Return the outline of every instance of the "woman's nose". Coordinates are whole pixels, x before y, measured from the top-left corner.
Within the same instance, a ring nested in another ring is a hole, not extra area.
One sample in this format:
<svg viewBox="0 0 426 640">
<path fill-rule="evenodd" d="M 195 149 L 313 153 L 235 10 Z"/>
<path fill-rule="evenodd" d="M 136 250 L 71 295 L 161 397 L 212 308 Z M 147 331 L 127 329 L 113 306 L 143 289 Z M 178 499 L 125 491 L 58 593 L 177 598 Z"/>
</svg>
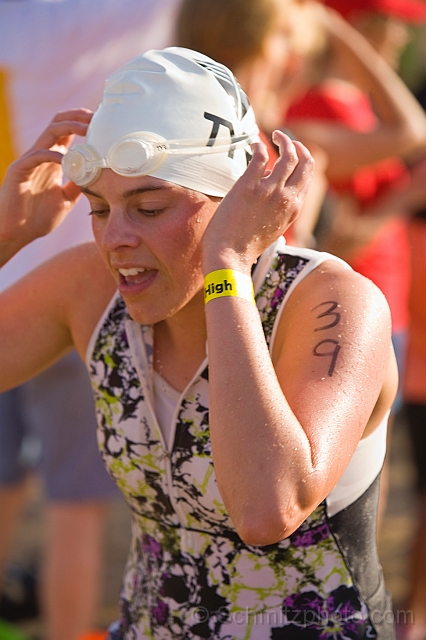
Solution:
<svg viewBox="0 0 426 640">
<path fill-rule="evenodd" d="M 135 225 L 123 209 L 117 209 L 111 208 L 104 225 L 101 241 L 105 248 L 112 252 L 122 247 L 136 247 L 139 243 L 139 239 Z"/>
</svg>

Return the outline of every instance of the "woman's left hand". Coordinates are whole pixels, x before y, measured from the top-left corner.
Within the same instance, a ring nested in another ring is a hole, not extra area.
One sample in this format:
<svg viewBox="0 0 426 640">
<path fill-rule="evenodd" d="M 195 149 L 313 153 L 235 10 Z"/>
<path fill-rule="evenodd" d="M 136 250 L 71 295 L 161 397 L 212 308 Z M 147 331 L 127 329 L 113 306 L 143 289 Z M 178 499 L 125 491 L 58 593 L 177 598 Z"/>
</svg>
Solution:
<svg viewBox="0 0 426 640">
<path fill-rule="evenodd" d="M 281 131 L 274 131 L 273 140 L 279 148 L 280 155 L 271 172 L 266 170 L 268 155 L 264 143 L 254 144 L 254 155 L 245 173 L 240 177 L 221 203 L 207 228 L 203 238 L 203 266 L 206 272 L 220 268 L 232 268 L 249 273 L 252 265 L 263 251 L 282 235 L 299 214 L 313 177 L 314 161 L 308 150 L 299 142 L 293 141 Z"/>
</svg>

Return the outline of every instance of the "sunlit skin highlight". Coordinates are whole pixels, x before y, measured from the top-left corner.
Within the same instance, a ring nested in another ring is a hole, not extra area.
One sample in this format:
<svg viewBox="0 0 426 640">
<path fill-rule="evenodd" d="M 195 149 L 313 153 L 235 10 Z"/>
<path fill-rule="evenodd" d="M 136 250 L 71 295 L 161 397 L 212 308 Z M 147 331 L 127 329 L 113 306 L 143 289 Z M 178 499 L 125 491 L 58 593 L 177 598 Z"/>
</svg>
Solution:
<svg viewBox="0 0 426 640">
<path fill-rule="evenodd" d="M 190 316 L 192 325 L 194 311 L 198 319 L 203 317 L 203 301 L 202 297 L 203 275 L 201 267 L 201 238 L 218 205 L 219 200 L 169 182 L 150 177 L 129 178 L 120 176 L 106 168 L 95 183 L 83 191 L 89 200 L 93 222 L 93 231 L 101 256 L 109 267 L 133 319 L 142 324 L 155 324 L 166 319 Z M 147 269 L 136 276 L 123 276 L 118 269 Z"/>
</svg>

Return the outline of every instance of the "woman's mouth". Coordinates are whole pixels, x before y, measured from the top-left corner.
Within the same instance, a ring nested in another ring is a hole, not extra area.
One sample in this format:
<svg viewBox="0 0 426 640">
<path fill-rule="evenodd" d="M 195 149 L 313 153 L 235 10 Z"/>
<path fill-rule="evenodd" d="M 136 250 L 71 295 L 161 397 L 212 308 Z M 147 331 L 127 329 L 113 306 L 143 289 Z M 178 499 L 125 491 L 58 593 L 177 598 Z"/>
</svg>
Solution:
<svg viewBox="0 0 426 640">
<path fill-rule="evenodd" d="M 137 267 L 133 267 L 131 268 L 119 268 L 117 269 L 119 276 L 119 288 L 122 293 L 139 293 L 148 288 L 155 278 L 158 272 L 154 269 L 141 268 Z"/>
<path fill-rule="evenodd" d="M 139 284 L 144 281 L 145 275 L 148 270 L 144 268 L 131 268 L 125 269 L 121 268 L 117 270 L 124 280 L 126 284 L 130 285 L 135 284 Z"/>
</svg>

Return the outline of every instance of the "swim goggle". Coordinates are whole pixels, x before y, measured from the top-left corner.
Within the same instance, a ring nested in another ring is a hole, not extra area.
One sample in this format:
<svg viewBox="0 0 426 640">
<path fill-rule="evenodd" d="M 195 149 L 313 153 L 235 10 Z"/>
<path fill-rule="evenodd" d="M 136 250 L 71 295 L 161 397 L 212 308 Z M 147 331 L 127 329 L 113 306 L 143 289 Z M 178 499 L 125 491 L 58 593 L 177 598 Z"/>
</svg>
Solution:
<svg viewBox="0 0 426 640">
<path fill-rule="evenodd" d="M 110 168 L 117 174 L 128 177 L 136 177 L 151 174 L 162 165 L 168 156 L 191 156 L 195 155 L 228 152 L 229 157 L 233 157 L 234 149 L 245 147 L 259 140 L 257 127 L 255 132 L 238 136 L 232 136 L 227 140 L 212 138 L 205 140 L 167 140 L 161 136 L 150 132 L 138 132 L 126 135 L 113 144 L 105 158 L 101 158 L 95 149 L 89 144 L 78 144 L 71 148 L 62 160 L 63 171 L 67 178 L 79 186 L 87 186 L 95 181 L 103 168 Z"/>
</svg>

